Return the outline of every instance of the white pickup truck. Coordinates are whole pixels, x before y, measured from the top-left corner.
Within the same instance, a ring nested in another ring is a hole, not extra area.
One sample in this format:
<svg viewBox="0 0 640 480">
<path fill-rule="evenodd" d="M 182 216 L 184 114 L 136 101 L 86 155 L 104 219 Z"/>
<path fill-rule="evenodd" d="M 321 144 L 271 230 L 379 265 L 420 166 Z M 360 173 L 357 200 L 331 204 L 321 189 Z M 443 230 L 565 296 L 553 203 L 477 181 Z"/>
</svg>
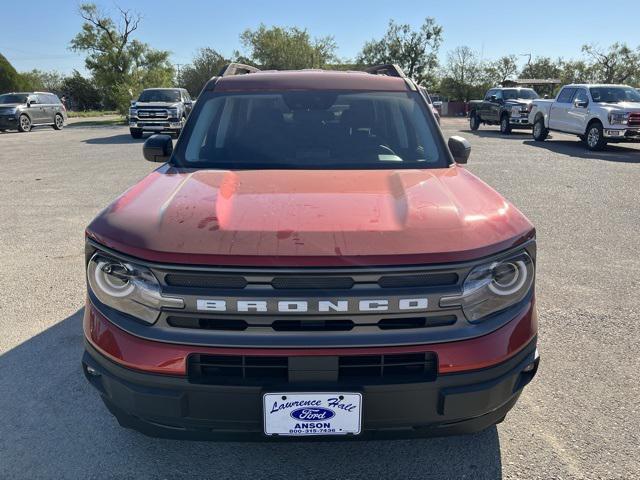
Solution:
<svg viewBox="0 0 640 480">
<path fill-rule="evenodd" d="M 605 85 L 573 84 L 563 87 L 554 101 L 537 99 L 532 102 L 529 120 L 533 125 L 533 138 L 537 141 L 545 141 L 550 131 L 555 131 L 578 135 L 585 143 L 589 150 L 601 150 L 610 142 L 640 142 L 640 93 L 632 87 L 621 85 Z"/>
</svg>

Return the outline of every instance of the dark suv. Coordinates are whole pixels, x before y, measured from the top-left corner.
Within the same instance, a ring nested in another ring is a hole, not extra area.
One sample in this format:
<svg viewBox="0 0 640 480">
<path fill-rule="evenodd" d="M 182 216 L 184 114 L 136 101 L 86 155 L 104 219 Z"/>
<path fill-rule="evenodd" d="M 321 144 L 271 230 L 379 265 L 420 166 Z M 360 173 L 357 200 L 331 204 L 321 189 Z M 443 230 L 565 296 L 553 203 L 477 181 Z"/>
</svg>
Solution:
<svg viewBox="0 0 640 480">
<path fill-rule="evenodd" d="M 143 91 L 137 101 L 133 102 L 129 112 L 129 122 L 131 137 L 140 139 L 145 131 L 158 132 L 170 132 L 179 135 L 192 108 L 193 102 L 187 90 L 182 88 L 151 88 Z"/>
<path fill-rule="evenodd" d="M 66 109 L 58 97 L 54 94 L 43 92 L 21 92 L 19 93 L 9 93 L 0 95 L 0 131 L 11 130 L 17 130 L 21 132 L 28 132 L 35 126 L 47 125 L 52 127 L 57 130 L 61 130 L 64 126 L 67 116 Z"/>
</svg>

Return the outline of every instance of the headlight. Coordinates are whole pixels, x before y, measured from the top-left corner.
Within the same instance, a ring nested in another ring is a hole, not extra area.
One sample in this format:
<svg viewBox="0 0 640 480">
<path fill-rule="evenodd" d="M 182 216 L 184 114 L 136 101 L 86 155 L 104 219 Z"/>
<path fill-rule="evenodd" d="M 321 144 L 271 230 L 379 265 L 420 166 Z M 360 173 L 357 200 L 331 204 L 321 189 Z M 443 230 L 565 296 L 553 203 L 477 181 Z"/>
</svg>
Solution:
<svg viewBox="0 0 640 480">
<path fill-rule="evenodd" d="M 177 117 L 178 115 L 178 109 L 176 108 L 169 108 L 168 111 L 169 116 L 172 117 Z"/>
<path fill-rule="evenodd" d="M 98 252 L 93 255 L 88 264 L 87 271 L 88 282 L 91 290 L 102 303 L 124 313 L 129 314 L 149 323 L 154 323 L 157 319 L 162 308 L 184 308 L 184 301 L 180 298 L 167 297 L 161 294 L 160 284 L 150 270 L 144 267 L 115 259 Z"/>
<path fill-rule="evenodd" d="M 627 125 L 628 123 L 629 113 L 627 112 L 623 112 L 621 113 L 610 113 L 608 117 L 610 125 L 614 125 L 618 124 L 623 125 Z"/>
<path fill-rule="evenodd" d="M 16 113 L 17 112 L 17 108 L 13 107 L 15 108 L 8 108 L 0 109 L 0 113 L 5 114 L 12 115 Z"/>
<path fill-rule="evenodd" d="M 137 112 L 138 113 L 136 108 L 130 108 L 129 113 L 130 118 L 132 116 L 137 116 Z"/>
<path fill-rule="evenodd" d="M 525 251 L 509 258 L 475 267 L 468 275 L 464 282 L 462 295 L 443 297 L 440 301 L 440 307 L 460 306 L 469 322 L 476 322 L 491 314 L 508 308 L 523 299 L 530 289 L 534 278 L 534 267 L 532 259 Z"/>
</svg>

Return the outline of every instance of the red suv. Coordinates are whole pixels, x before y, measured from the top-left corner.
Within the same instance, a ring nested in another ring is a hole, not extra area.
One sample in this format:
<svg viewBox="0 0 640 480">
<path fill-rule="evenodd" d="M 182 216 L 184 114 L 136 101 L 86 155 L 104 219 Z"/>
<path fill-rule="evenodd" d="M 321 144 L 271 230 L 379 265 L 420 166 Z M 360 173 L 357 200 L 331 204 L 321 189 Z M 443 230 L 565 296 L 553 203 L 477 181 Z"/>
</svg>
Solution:
<svg viewBox="0 0 640 480">
<path fill-rule="evenodd" d="M 385 65 L 364 72 L 304 71 L 261 71 L 233 63 L 207 83 L 174 149 L 171 137 L 157 134 L 145 141 L 144 156 L 163 165 L 114 201 L 87 227 L 86 257 L 88 292 L 84 321 L 86 348 L 83 371 L 121 425 L 159 436 L 201 438 L 215 433 L 248 432 L 270 436 L 363 435 L 376 431 L 427 434 L 473 433 L 503 420 L 537 370 L 537 321 L 534 290 L 535 232 L 529 221 L 509 202 L 461 166 L 469 157 L 470 145 L 458 136 L 445 141 L 423 92 L 397 66 Z"/>
</svg>

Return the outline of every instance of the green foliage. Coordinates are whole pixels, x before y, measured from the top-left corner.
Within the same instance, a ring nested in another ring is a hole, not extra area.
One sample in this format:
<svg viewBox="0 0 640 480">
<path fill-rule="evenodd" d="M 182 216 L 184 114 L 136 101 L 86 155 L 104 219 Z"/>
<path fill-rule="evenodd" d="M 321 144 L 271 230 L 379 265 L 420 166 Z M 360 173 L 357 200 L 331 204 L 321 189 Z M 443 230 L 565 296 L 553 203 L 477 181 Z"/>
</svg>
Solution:
<svg viewBox="0 0 640 480">
<path fill-rule="evenodd" d="M 640 81 L 639 75 L 640 65 L 640 48 L 633 50 L 623 43 L 616 42 L 605 49 L 593 44 L 583 46 L 582 51 L 591 60 L 590 67 L 592 76 L 594 81 L 604 83 L 627 83 L 633 81 Z"/>
<path fill-rule="evenodd" d="M 180 73 L 178 81 L 180 86 L 186 88 L 193 97 L 198 95 L 208 80 L 217 75 L 224 65 L 231 62 L 219 53 L 211 48 L 203 48 L 198 51 L 191 64 L 184 67 Z"/>
<path fill-rule="evenodd" d="M 4 56 L 0 53 L 0 94 L 15 91 L 26 90 L 25 80 L 21 76 Z"/>
<path fill-rule="evenodd" d="M 444 75 L 440 85 L 440 92 L 445 96 L 453 100 L 459 100 L 468 101 L 474 98 L 478 98 L 484 94 L 484 90 L 491 85 L 487 83 L 485 76 L 485 71 L 475 52 L 467 46 L 460 46 L 449 52 L 447 56 L 447 61 L 444 70 Z"/>
<path fill-rule="evenodd" d="M 438 65 L 438 52 L 441 44 L 443 28 L 437 24 L 433 18 L 426 18 L 419 30 L 413 30 L 409 24 L 397 24 L 391 19 L 386 32 L 382 39 L 367 41 L 357 59 L 358 63 L 366 65 L 387 64 L 397 64 L 404 70 L 406 74 L 421 84 L 429 85 L 434 83 L 435 71 Z"/>
<path fill-rule="evenodd" d="M 83 111 L 99 109 L 101 106 L 101 97 L 100 93 L 93 82 L 83 77 L 78 71 L 74 70 L 71 76 L 66 77 L 63 81 L 61 87 L 61 93 L 68 98 L 67 104 L 71 109 Z"/>
<path fill-rule="evenodd" d="M 493 62 L 489 62 L 484 68 L 484 75 L 486 83 L 493 85 L 498 85 L 502 84 L 507 80 L 514 79 L 518 73 L 517 57 L 514 55 L 510 55 L 501 57 Z"/>
<path fill-rule="evenodd" d="M 555 62 L 550 57 L 537 57 L 522 68 L 521 78 L 532 79 L 557 79 L 561 77 L 562 69 L 561 61 L 559 60 Z"/>
<path fill-rule="evenodd" d="M 119 21 L 115 20 L 103 12 L 94 4 L 87 3 L 80 6 L 79 12 L 84 21 L 81 31 L 72 39 L 70 46 L 72 50 L 86 53 L 85 66 L 92 74 L 95 85 L 100 90 L 104 100 L 104 107 L 114 108 L 123 113 L 127 111 L 131 99 L 137 96 L 145 88 L 171 86 L 173 82 L 174 70 L 169 61 L 169 52 L 156 50 L 146 44 L 132 38 L 132 34 L 138 29 L 141 17 L 128 10 L 118 9 Z"/>
<path fill-rule="evenodd" d="M 242 56 L 236 52 L 239 61 L 259 66 L 264 69 L 273 69 L 284 70 L 289 69 L 322 68 L 328 63 L 336 60 L 335 51 L 337 47 L 333 38 L 329 36 L 312 39 L 306 29 L 300 29 L 296 27 L 267 27 L 262 24 L 255 30 L 247 29 L 239 36 L 243 45 L 248 51 L 248 56 Z"/>
<path fill-rule="evenodd" d="M 49 72 L 42 71 L 37 69 L 34 69 L 29 72 L 22 72 L 21 75 L 25 83 L 26 89 L 32 91 L 45 91 L 60 94 L 64 76 L 58 72 L 53 71 Z"/>
</svg>

